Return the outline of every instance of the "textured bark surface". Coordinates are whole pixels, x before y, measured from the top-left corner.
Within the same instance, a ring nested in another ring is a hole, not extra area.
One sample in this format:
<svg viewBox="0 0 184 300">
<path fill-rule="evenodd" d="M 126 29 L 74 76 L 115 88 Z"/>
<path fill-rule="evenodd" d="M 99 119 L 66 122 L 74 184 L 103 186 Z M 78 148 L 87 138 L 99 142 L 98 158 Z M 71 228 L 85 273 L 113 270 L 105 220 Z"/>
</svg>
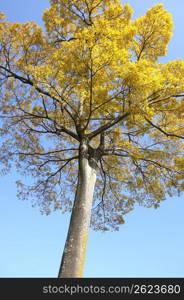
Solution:
<svg viewBox="0 0 184 300">
<path fill-rule="evenodd" d="M 78 181 L 74 204 L 71 217 L 68 233 L 64 250 L 58 277 L 65 278 L 75 278 L 82 277 L 85 259 L 88 239 L 88 234 L 90 223 L 94 189 L 96 180 L 96 171 L 94 159 L 90 159 L 88 154 L 87 145 L 83 144 L 81 148 L 79 163 L 79 168 Z"/>
</svg>

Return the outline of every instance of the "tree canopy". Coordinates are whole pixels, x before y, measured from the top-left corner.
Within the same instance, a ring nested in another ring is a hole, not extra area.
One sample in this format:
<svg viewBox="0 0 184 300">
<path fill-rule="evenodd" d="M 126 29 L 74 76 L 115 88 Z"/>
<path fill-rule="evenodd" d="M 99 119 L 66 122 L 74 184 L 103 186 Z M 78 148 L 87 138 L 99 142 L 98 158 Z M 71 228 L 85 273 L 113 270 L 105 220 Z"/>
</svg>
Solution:
<svg viewBox="0 0 184 300">
<path fill-rule="evenodd" d="M 89 140 L 89 151 L 99 150 L 97 181 L 94 194 L 91 225 L 94 229 L 107 230 L 111 228 L 115 230 L 124 222 L 123 216 L 134 208 L 136 203 L 149 207 L 157 208 L 167 195 L 184 190 L 184 142 L 184 63 L 181 59 L 163 64 L 158 58 L 166 55 L 168 43 L 172 35 L 173 27 L 172 17 L 161 4 L 154 5 L 143 17 L 132 19 L 133 11 L 129 4 L 123 5 L 120 0 L 50 0 L 50 6 L 43 14 L 45 29 L 32 22 L 14 23 L 7 21 L 2 12 L 0 16 L 0 125 L 1 145 L 0 162 L 3 166 L 2 172 L 8 172 L 13 162 L 23 176 L 32 176 L 34 182 L 28 186 L 17 180 L 19 196 L 24 199 L 31 198 L 34 204 L 38 204 L 42 212 L 48 214 L 53 210 L 71 211 L 77 182 L 78 171 L 79 145 L 83 138 Z"/>
</svg>

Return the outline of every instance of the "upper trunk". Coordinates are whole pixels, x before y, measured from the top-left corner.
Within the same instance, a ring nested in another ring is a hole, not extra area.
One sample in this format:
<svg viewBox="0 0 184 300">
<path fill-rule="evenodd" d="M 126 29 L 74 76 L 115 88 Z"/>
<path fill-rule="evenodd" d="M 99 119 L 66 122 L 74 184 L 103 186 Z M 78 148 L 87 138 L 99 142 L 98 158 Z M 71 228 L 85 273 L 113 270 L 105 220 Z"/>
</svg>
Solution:
<svg viewBox="0 0 184 300">
<path fill-rule="evenodd" d="M 60 269 L 59 273 L 59 277 L 70 278 L 82 277 L 86 251 L 88 238 L 88 234 L 90 223 L 94 189 L 96 180 L 96 163 L 94 159 L 89 157 L 88 145 L 85 140 L 81 143 L 79 157 L 79 162 L 78 181 L 72 213 L 67 237 L 63 255 Z"/>
</svg>

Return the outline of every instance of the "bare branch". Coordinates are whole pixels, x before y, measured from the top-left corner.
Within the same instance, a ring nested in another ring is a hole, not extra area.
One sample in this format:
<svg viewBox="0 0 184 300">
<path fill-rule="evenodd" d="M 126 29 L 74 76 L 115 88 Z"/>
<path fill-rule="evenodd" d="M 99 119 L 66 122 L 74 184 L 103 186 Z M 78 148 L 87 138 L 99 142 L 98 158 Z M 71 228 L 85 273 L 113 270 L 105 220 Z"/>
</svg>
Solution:
<svg viewBox="0 0 184 300">
<path fill-rule="evenodd" d="M 161 99 L 159 99 L 158 98 L 160 97 L 158 96 L 154 98 L 149 100 L 150 102 L 149 106 L 150 105 L 151 105 L 161 102 L 172 99 L 173 98 L 179 98 L 184 97 L 184 95 L 183 94 L 180 94 L 176 95 L 171 95 Z M 158 99 L 159 100 L 155 100 L 157 99 Z"/>
<path fill-rule="evenodd" d="M 107 124 L 103 125 L 91 133 L 87 135 L 89 139 L 91 139 L 101 133 L 109 129 L 110 128 L 111 128 L 118 123 L 124 119 L 131 114 L 128 112 L 124 114 L 117 117 L 112 121 L 108 122 Z"/>
<path fill-rule="evenodd" d="M 184 139 L 184 136 L 178 135 L 171 133 L 169 133 L 163 130 L 163 129 L 156 125 L 151 121 L 145 117 L 145 119 L 151 126 L 152 124 L 152 127 L 156 128 L 158 130 L 168 137 L 177 137 L 183 139 Z"/>
<path fill-rule="evenodd" d="M 68 163 L 75 159 L 78 159 L 79 157 L 80 156 L 75 156 L 73 157 L 72 157 L 66 161 L 66 163 L 60 167 L 57 171 L 53 173 L 46 179 L 46 184 L 52 177 L 56 176 L 60 171 L 61 173 L 61 171 L 64 167 L 68 165 Z"/>
<path fill-rule="evenodd" d="M 110 152 L 112 153 L 106 152 L 105 153 L 104 151 L 103 156 L 112 156 L 110 155 L 114 156 L 125 157 L 129 157 L 129 155 L 122 154 L 115 152 Z"/>
<path fill-rule="evenodd" d="M 178 174 L 182 174 L 182 173 L 175 170 L 173 170 L 173 168 L 163 165 L 157 161 L 156 161 L 149 159 L 139 157 L 135 159 L 140 160 L 147 162 L 149 162 L 149 163 L 159 167 L 159 168 L 164 169 L 168 171 L 177 173 Z"/>
<path fill-rule="evenodd" d="M 33 152 L 29 153 L 21 152 L 12 153 L 14 156 L 14 154 L 17 155 L 34 156 L 46 156 L 52 154 L 60 153 L 66 151 L 76 151 L 79 149 L 77 148 L 71 148 L 67 149 L 64 149 L 52 151 L 41 153 L 37 152 Z"/>
<path fill-rule="evenodd" d="M 41 94 L 47 96 L 52 99 L 57 100 L 55 101 L 60 102 L 57 98 L 52 96 L 49 92 L 45 91 L 38 87 L 35 87 L 33 82 L 29 79 L 27 79 L 19 75 L 18 75 L 10 70 L 2 66 L 0 66 L 0 68 L 4 70 L 10 74 L 11 74 L 13 78 L 17 79 L 22 82 L 33 87 Z M 76 134 L 63 126 L 61 126 L 61 131 L 66 133 L 78 141 L 80 141 L 80 140 L 77 134 Z M 66 112 L 68 113 L 73 120 L 75 120 L 75 117 L 65 108 Z"/>
</svg>

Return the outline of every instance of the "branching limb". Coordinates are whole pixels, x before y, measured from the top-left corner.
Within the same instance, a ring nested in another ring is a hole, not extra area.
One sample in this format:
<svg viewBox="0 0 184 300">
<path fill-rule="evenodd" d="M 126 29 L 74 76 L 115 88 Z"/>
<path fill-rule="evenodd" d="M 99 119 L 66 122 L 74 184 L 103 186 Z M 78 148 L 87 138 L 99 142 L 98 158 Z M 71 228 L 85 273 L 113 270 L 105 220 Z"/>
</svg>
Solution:
<svg viewBox="0 0 184 300">
<path fill-rule="evenodd" d="M 34 87 L 36 91 L 37 91 L 42 95 L 48 96 L 49 97 L 60 103 L 59 99 L 56 99 L 58 98 L 52 96 L 49 92 L 45 91 L 39 87 L 34 86 L 34 83 L 29 79 L 23 77 L 2 66 L 0 66 L 0 69 L 2 69 L 10 74 L 13 78 L 17 79 L 23 83 L 28 85 Z M 77 134 L 76 134 L 63 126 L 61 126 L 61 131 L 66 133 L 78 141 L 80 140 Z M 74 121 L 75 119 L 75 118 L 66 108 L 65 106 L 66 113 L 67 112 Z"/>
<path fill-rule="evenodd" d="M 108 122 L 107 124 L 103 125 L 89 134 L 88 133 L 88 137 L 91 141 L 92 138 L 105 131 L 111 128 L 118 123 L 124 119 L 131 114 L 128 112 L 124 114 L 117 117 L 112 121 Z"/>
<path fill-rule="evenodd" d="M 168 137 L 177 137 L 183 139 L 184 139 L 184 136 L 178 135 L 171 133 L 169 133 L 165 131 L 160 127 L 156 125 L 151 121 L 147 118 L 145 116 L 145 119 L 150 125 L 158 130 Z"/>
<path fill-rule="evenodd" d="M 80 158 L 78 157 L 80 156 L 75 156 L 73 157 L 72 157 L 68 159 L 67 159 L 66 163 L 61 166 L 58 170 L 55 171 L 57 172 L 52 173 L 48 178 L 47 176 L 46 183 L 47 184 L 51 178 L 56 176 L 57 174 L 61 172 L 62 169 L 66 167 L 69 163 L 70 162 L 73 160 Z"/>
<path fill-rule="evenodd" d="M 14 155 L 18 155 L 33 156 L 47 156 L 52 154 L 56 154 L 67 151 L 76 151 L 79 149 L 77 148 L 70 148 L 68 149 L 64 149 L 52 151 L 41 153 L 37 152 L 33 152 L 29 153 L 21 152 L 11 153 Z"/>
</svg>

